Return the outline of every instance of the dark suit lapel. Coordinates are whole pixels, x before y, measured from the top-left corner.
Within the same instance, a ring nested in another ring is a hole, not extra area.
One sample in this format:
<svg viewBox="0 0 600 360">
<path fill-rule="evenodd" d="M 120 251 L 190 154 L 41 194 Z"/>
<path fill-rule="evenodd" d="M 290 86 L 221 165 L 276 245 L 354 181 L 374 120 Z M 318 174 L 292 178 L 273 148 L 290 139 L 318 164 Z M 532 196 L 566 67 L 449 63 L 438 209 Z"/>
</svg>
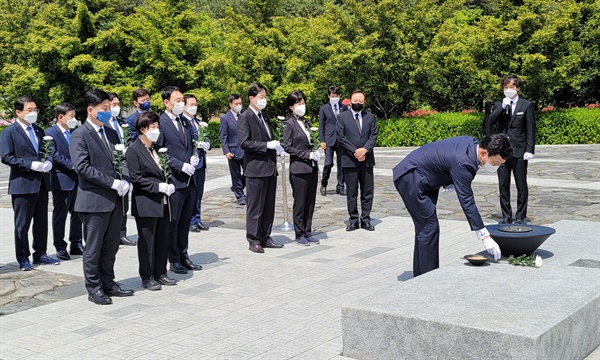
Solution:
<svg viewBox="0 0 600 360">
<path fill-rule="evenodd" d="M 510 127 L 510 126 L 516 117 L 517 113 L 521 111 L 522 110 L 523 102 L 521 98 L 520 97 L 515 106 L 515 110 L 511 115 L 510 122 L 509 120 L 508 127 Z"/>
<path fill-rule="evenodd" d="M 183 140 L 179 131 L 176 127 L 171 118 L 167 115 L 166 115 L 168 120 L 166 121 L 167 127 L 169 127 L 174 134 L 175 134 L 177 138 L 179 138 L 182 143 L 182 144 L 186 145 L 184 139 Z"/>
<path fill-rule="evenodd" d="M 351 122 L 353 123 L 354 127 L 359 135 L 360 136 L 362 132 L 360 127 L 356 119 L 355 114 L 353 111 L 348 112 L 350 113 Z M 363 124 L 363 129 L 364 127 L 364 123 Z M 363 115 L 361 112 L 361 116 Z M 364 117 L 363 120 L 364 121 Z"/>
<path fill-rule="evenodd" d="M 267 137 L 269 139 L 271 139 L 271 137 L 267 131 L 264 124 L 267 123 L 267 127 L 269 127 L 269 131 L 270 131 L 272 135 L 272 130 L 269 124 L 264 120 L 262 120 L 253 112 L 255 111 L 250 110 L 261 130 Z M 263 114 L 263 119 L 264 119 L 264 115 Z"/>
<path fill-rule="evenodd" d="M 142 155 L 146 160 L 148 162 L 152 165 L 159 175 L 160 174 L 162 177 L 162 171 L 156 162 L 152 157 L 149 150 L 146 147 L 141 140 L 135 142 L 135 144 L 141 153 Z"/>
<path fill-rule="evenodd" d="M 91 137 L 96 143 L 97 145 L 105 155 L 111 162 L 113 161 L 112 154 L 110 154 L 108 148 L 107 143 L 102 143 L 103 140 L 100 139 L 100 135 L 98 133 L 94 128 L 89 122 L 89 120 L 84 123 L 84 125 L 88 130 Z"/>
<path fill-rule="evenodd" d="M 32 144 L 28 134 L 26 132 L 22 127 L 21 125 L 16 122 L 15 122 L 13 126 L 16 126 L 17 130 L 18 133 L 25 139 L 26 143 L 28 143 L 32 150 L 37 153 L 33 144 Z"/>
<path fill-rule="evenodd" d="M 370 122 L 371 120 L 365 111 L 361 112 L 362 120 L 362 124 L 361 135 L 365 132 L 367 132 L 368 133 L 370 129 Z"/>
<path fill-rule="evenodd" d="M 300 136 L 308 146 L 310 149 L 310 143 L 304 131 L 298 122 L 298 120 L 294 119 L 295 120 L 292 122 L 295 129 L 299 137 Z M 307 129 L 309 132 L 310 135 L 310 129 Z"/>
<path fill-rule="evenodd" d="M 69 146 L 69 145 L 66 140 L 63 133 L 61 128 L 57 125 L 55 125 L 55 126 L 56 131 L 54 132 L 60 135 L 55 135 L 53 140 L 62 142 L 62 143 L 68 150 Z M 58 137 L 58 140 L 55 138 Z"/>
</svg>

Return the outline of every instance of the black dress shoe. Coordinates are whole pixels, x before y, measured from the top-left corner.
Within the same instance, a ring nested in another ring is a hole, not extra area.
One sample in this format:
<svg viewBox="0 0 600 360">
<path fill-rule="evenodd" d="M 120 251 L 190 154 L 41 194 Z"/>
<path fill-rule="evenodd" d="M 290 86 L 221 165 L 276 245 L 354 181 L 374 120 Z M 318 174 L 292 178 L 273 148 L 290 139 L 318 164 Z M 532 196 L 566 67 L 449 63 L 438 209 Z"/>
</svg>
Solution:
<svg viewBox="0 0 600 360">
<path fill-rule="evenodd" d="M 191 226 L 190 224 L 189 231 L 192 232 L 200 232 L 201 230 L 198 226 L 197 224 L 192 224 Z"/>
<path fill-rule="evenodd" d="M 264 249 L 263 248 L 260 244 L 256 243 L 249 243 L 249 250 L 256 253 L 264 253 Z"/>
<path fill-rule="evenodd" d="M 282 244 L 276 244 L 270 236 L 268 239 L 261 243 L 261 246 L 264 248 L 282 248 L 285 246 Z"/>
<path fill-rule="evenodd" d="M 88 295 L 88 300 L 98 305 L 107 305 L 112 304 L 112 300 L 105 294 L 103 290 L 100 289 L 94 293 Z"/>
<path fill-rule="evenodd" d="M 170 270 L 175 273 L 180 274 L 187 274 L 188 272 L 188 270 L 180 263 L 171 263 L 170 266 Z"/>
<path fill-rule="evenodd" d="M 361 228 L 366 230 L 369 231 L 374 231 L 375 229 L 375 227 L 369 223 L 362 223 L 361 226 Z"/>
<path fill-rule="evenodd" d="M 161 290 L 162 287 L 160 283 L 153 279 L 142 280 L 142 286 L 147 289 L 151 291 L 156 291 Z"/>
<path fill-rule="evenodd" d="M 246 205 L 246 200 L 244 199 L 237 199 L 236 201 L 238 205 Z"/>
<path fill-rule="evenodd" d="M 197 270 L 202 270 L 202 266 L 201 265 L 197 265 L 195 264 L 188 258 L 189 259 L 185 259 L 182 263 L 183 266 L 188 270 L 196 271 Z"/>
<path fill-rule="evenodd" d="M 209 230 L 209 226 L 206 225 L 201 222 L 197 224 L 197 226 L 200 230 L 204 230 L 205 231 Z"/>
<path fill-rule="evenodd" d="M 339 188 L 341 189 L 337 189 L 336 192 L 338 194 L 344 196 L 346 195 L 346 191 L 345 188 Z"/>
<path fill-rule="evenodd" d="M 346 228 L 346 231 L 353 231 L 358 229 L 359 228 L 358 224 L 355 224 L 349 223 Z"/>
<path fill-rule="evenodd" d="M 166 286 L 173 286 L 177 284 L 177 281 L 168 277 L 166 274 L 165 274 L 156 279 L 156 280 L 158 283 Z"/>
<path fill-rule="evenodd" d="M 71 244 L 70 255 L 83 255 L 83 246 L 81 242 L 79 242 L 74 245 L 73 243 Z"/>
<path fill-rule="evenodd" d="M 124 236 L 120 238 L 120 245 L 129 246 L 136 246 L 136 242 L 131 240 Z"/>
<path fill-rule="evenodd" d="M 104 293 L 108 296 L 115 297 L 125 297 L 134 295 L 134 290 L 122 289 L 119 285 L 115 284 L 112 288 L 108 289 L 104 289 Z"/>
<path fill-rule="evenodd" d="M 323 196 L 326 196 L 326 188 L 325 186 L 321 186 L 320 190 L 320 194 Z"/>
<path fill-rule="evenodd" d="M 68 252 L 65 250 L 59 250 L 56 255 L 59 260 L 69 260 L 71 259 Z"/>
<path fill-rule="evenodd" d="M 516 219 L 514 222 L 514 224 L 527 224 L 527 223 L 526 219 Z"/>
</svg>

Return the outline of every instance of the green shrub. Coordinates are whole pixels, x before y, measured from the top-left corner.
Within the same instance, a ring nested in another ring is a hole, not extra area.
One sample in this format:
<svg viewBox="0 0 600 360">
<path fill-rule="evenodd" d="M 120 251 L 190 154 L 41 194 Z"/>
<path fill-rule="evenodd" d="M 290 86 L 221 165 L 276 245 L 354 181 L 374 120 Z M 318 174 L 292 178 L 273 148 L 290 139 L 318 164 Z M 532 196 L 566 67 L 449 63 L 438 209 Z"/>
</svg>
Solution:
<svg viewBox="0 0 600 360">
<path fill-rule="evenodd" d="M 596 144 L 600 143 L 600 109 L 597 108 L 591 109 L 578 108 L 574 109 L 546 112 L 542 113 L 538 118 L 536 140 L 536 144 Z"/>
<path fill-rule="evenodd" d="M 214 121 L 209 121 L 208 126 L 208 137 L 210 141 L 212 147 L 216 148 L 220 148 L 221 146 L 220 139 L 219 135 L 220 123 L 219 121 L 216 121 L 212 120 Z"/>
</svg>

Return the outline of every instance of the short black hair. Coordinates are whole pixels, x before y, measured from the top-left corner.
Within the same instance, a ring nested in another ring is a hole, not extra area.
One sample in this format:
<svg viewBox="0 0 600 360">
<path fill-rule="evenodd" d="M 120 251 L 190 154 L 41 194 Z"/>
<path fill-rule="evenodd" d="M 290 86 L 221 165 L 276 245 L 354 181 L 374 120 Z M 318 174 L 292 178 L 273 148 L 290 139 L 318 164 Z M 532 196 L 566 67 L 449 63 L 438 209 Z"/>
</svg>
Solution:
<svg viewBox="0 0 600 360">
<path fill-rule="evenodd" d="M 106 100 L 110 100 L 109 94 L 104 91 L 96 88 L 95 88 L 88 90 L 84 96 L 84 101 L 86 105 L 86 106 L 90 106 L 94 107 Z"/>
<path fill-rule="evenodd" d="M 150 94 L 148 90 L 142 88 L 138 88 L 132 92 L 132 95 L 133 101 L 137 101 L 137 99 L 141 97 L 146 95 L 150 96 Z"/>
<path fill-rule="evenodd" d="M 119 96 L 116 93 L 112 92 L 108 92 L 109 98 L 111 102 L 114 98 L 116 98 L 120 100 Z"/>
<path fill-rule="evenodd" d="M 503 88 L 509 85 L 513 80 L 516 87 L 519 88 L 522 86 L 522 81 L 518 76 L 513 74 L 508 74 L 510 75 L 504 75 L 501 79 L 501 84 Z"/>
<path fill-rule="evenodd" d="M 306 101 L 306 97 L 302 91 L 298 90 L 293 90 L 288 96 L 286 100 L 286 107 L 288 108 L 301 101 L 302 100 Z"/>
<path fill-rule="evenodd" d="M 70 103 L 66 102 L 64 102 L 59 104 L 55 107 L 54 112 L 55 119 L 58 119 L 59 114 L 60 115 L 65 115 L 69 111 L 74 111 L 76 110 L 75 106 Z"/>
<path fill-rule="evenodd" d="M 160 117 L 157 112 L 151 111 L 144 111 L 139 114 L 135 122 L 135 127 L 138 134 L 141 134 L 141 129 L 148 128 L 151 124 L 160 122 Z"/>
<path fill-rule="evenodd" d="M 366 96 L 365 93 L 361 90 L 355 90 L 350 94 L 350 98 L 349 96 L 350 100 L 354 94 L 359 94 L 359 93 L 363 95 L 363 98 L 364 96 L 366 100 Z"/>
<path fill-rule="evenodd" d="M 197 100 L 198 99 L 194 96 L 196 95 L 190 94 L 185 94 L 184 97 L 184 104 L 187 105 L 187 103 L 188 99 L 192 98 Z"/>
<path fill-rule="evenodd" d="M 163 100 L 170 100 L 172 94 L 177 91 L 182 93 L 181 89 L 179 87 L 175 86 L 168 86 L 164 88 L 161 94 Z"/>
<path fill-rule="evenodd" d="M 25 104 L 30 102 L 34 102 L 35 101 L 31 98 L 27 96 L 22 96 L 18 98 L 17 98 L 15 102 L 14 103 L 14 109 L 16 110 L 23 111 Z"/>
<path fill-rule="evenodd" d="M 340 95 L 341 95 L 341 91 L 342 91 L 340 87 L 336 85 L 331 85 L 333 86 L 329 86 L 328 91 L 328 95 L 331 95 L 333 93 Z"/>
<path fill-rule="evenodd" d="M 480 147 L 487 150 L 488 156 L 492 156 L 499 155 L 505 160 L 509 158 L 512 154 L 513 150 L 509 140 L 508 136 L 504 134 L 495 134 L 490 136 L 486 136 L 479 144 Z"/>
<path fill-rule="evenodd" d="M 249 86 L 248 91 L 248 97 L 253 96 L 251 97 L 255 97 L 261 90 L 265 90 L 266 93 L 267 91 L 267 89 L 261 84 L 257 82 L 254 82 Z"/>
<path fill-rule="evenodd" d="M 237 93 L 233 93 L 229 95 L 228 99 L 228 103 L 233 103 L 231 102 L 237 99 L 240 99 L 241 97 L 241 95 Z"/>
</svg>

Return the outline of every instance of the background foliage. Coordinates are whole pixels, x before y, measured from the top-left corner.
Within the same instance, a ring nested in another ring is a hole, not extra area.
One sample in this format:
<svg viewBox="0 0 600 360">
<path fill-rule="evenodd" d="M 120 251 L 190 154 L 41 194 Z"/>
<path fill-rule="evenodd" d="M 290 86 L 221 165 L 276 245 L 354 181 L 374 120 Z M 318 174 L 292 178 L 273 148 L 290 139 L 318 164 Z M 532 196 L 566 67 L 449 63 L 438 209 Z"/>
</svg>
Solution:
<svg viewBox="0 0 600 360">
<path fill-rule="evenodd" d="M 600 97 L 600 0 L 447 0 L 121 0 L 5 0 L 0 6 L 0 109 L 11 109 L 14 99 L 24 93 L 33 97 L 47 122 L 52 116 L 51 111 L 58 102 L 69 101 L 82 108 L 82 95 L 88 88 L 97 87 L 118 93 L 124 105 L 131 104 L 131 90 L 141 86 L 151 90 L 154 110 L 162 110 L 159 91 L 167 85 L 176 85 L 198 96 L 200 113 L 206 119 L 226 109 L 226 96 L 232 92 L 244 93 L 250 81 L 261 81 L 269 90 L 271 116 L 284 114 L 283 99 L 292 89 L 302 89 L 307 95 L 309 112 L 316 116 L 319 106 L 326 101 L 326 86 L 340 84 L 347 94 L 357 87 L 367 92 L 367 106 L 380 118 L 398 117 L 408 111 L 425 107 L 440 111 L 482 110 L 484 101 L 498 99 L 501 94 L 498 80 L 502 74 L 516 73 L 526 81 L 521 93 L 541 108 L 548 105 L 565 107 L 597 102 Z M 470 120 L 460 124 L 449 118 L 449 135 L 471 129 Z M 383 128 L 415 131 L 418 121 L 410 124 L 381 122 Z M 421 131 L 433 136 L 440 131 L 429 126 Z"/>
</svg>

